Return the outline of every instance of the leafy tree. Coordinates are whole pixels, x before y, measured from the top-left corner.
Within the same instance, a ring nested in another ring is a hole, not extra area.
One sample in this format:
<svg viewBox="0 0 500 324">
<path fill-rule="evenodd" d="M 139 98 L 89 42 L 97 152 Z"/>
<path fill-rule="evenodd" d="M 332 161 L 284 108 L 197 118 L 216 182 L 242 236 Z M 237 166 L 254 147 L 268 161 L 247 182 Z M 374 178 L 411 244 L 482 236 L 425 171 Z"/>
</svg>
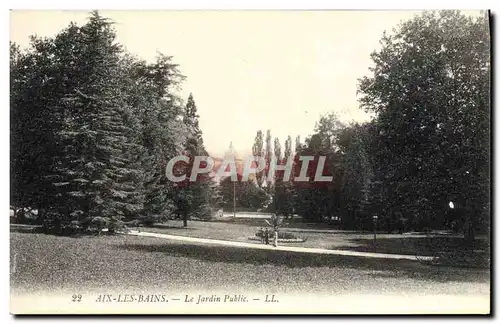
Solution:
<svg viewBox="0 0 500 324">
<path fill-rule="evenodd" d="M 305 144 L 296 152 L 300 156 L 313 156 L 314 160 L 310 161 L 306 174 L 309 178 L 309 182 L 302 182 L 294 181 L 294 207 L 297 213 L 303 217 L 303 219 L 314 222 L 320 222 L 330 219 L 331 216 L 338 214 L 341 204 L 341 197 L 340 193 L 341 189 L 342 170 L 341 165 L 341 155 L 336 145 L 336 139 L 341 130 L 342 124 L 336 120 L 335 114 L 330 114 L 321 117 L 316 126 L 314 134 L 306 139 Z M 334 181 L 328 182 L 315 181 L 315 177 L 320 157 L 325 157 L 325 164 L 323 172 L 323 176 L 332 176 Z M 299 176 L 303 163 L 296 158 L 294 172 L 295 177 Z"/>
<path fill-rule="evenodd" d="M 284 157 L 286 159 L 290 158 L 292 155 L 292 141 L 291 136 L 288 136 L 285 142 L 285 146 Z"/>
<path fill-rule="evenodd" d="M 342 157 L 342 185 L 341 196 L 342 226 L 349 229 L 365 227 L 370 223 L 370 215 L 367 215 L 365 209 L 368 199 L 369 191 L 372 179 L 373 178 L 369 147 L 370 143 L 370 124 L 361 125 L 356 124 L 345 128 L 339 135 L 337 141 Z"/>
<path fill-rule="evenodd" d="M 468 17 L 456 11 L 425 12 L 400 25 L 391 35 L 385 33 L 381 40 L 382 48 L 371 55 L 375 65 L 372 69 L 373 75 L 360 80 L 361 106 L 377 114 L 376 121 L 381 144 L 375 156 L 375 179 L 381 192 L 372 192 L 371 195 L 381 197 L 387 206 L 383 217 L 391 218 L 394 213 L 401 212 L 416 225 L 433 228 L 448 227 L 453 223 L 462 224 L 467 242 L 473 242 L 475 230 L 486 227 L 489 221 L 490 101 L 490 39 L 488 18 L 486 14 L 479 17 Z M 448 209 L 448 201 L 453 201 L 457 209 L 453 212 Z"/>
<path fill-rule="evenodd" d="M 300 136 L 299 134 L 296 138 L 295 143 L 295 152 L 301 151 L 300 150 L 302 145 L 300 140 Z"/>
<path fill-rule="evenodd" d="M 276 161 L 280 161 L 281 163 L 282 157 L 282 150 L 281 145 L 279 140 L 280 139 L 276 137 L 274 141 L 274 155 L 276 159 Z"/>
<path fill-rule="evenodd" d="M 265 159 L 266 163 L 265 174 L 267 175 L 269 172 L 269 166 L 271 162 L 273 154 L 272 144 L 272 140 L 271 131 L 267 130 L 266 134 L 265 151 Z M 269 181 L 268 176 L 265 181 L 266 185 L 265 190 L 269 193 L 273 192 L 272 191 L 272 181 Z"/>
<path fill-rule="evenodd" d="M 273 177 L 274 178 L 273 193 L 273 205 L 274 203 L 273 209 L 275 213 L 281 213 L 284 208 L 285 204 L 283 176 L 282 178 L 281 174 L 283 173 L 275 170 Z M 274 163 L 279 164 L 283 163 L 282 158 L 281 145 L 277 136 L 274 141 Z M 270 162 L 273 163 L 273 161 Z"/>
<path fill-rule="evenodd" d="M 289 181 L 283 182 L 283 188 L 281 200 L 282 201 L 281 206 L 281 212 L 285 215 L 286 219 L 294 214 L 294 194 L 292 180 L 291 178 Z M 293 159 L 292 146 L 292 140 L 290 135 L 285 142 L 285 147 L 283 164 L 287 164 L 290 159 Z M 293 173 L 293 165 L 292 163 L 292 175 Z"/>
<path fill-rule="evenodd" d="M 315 133 L 318 134 L 322 142 L 322 146 L 326 148 L 335 149 L 336 147 L 336 143 L 339 132 L 343 130 L 345 126 L 344 124 L 340 122 L 336 114 L 332 112 L 321 116 L 319 120 L 315 126 Z"/>
<path fill-rule="evenodd" d="M 52 165 L 51 161 L 56 140 L 53 135 L 52 129 L 56 130 L 61 128 L 59 108 L 54 104 L 54 99 L 52 95 L 56 90 L 54 83 L 49 77 L 53 70 L 53 64 L 46 58 L 53 49 L 53 41 L 31 37 L 31 49 L 22 51 L 17 45 L 10 43 L 10 105 L 11 127 L 10 133 L 11 149 L 10 169 L 11 175 L 11 205 L 18 207 L 31 207 L 40 210 L 50 204 L 49 200 L 52 188 L 50 183 L 45 183 L 43 176 L 50 172 Z M 37 51 L 44 55 L 36 55 Z"/>
<path fill-rule="evenodd" d="M 254 144 L 252 148 L 252 150 L 253 156 L 258 157 L 263 157 L 264 152 L 263 151 L 263 131 L 259 130 L 256 135 Z M 256 181 L 259 187 L 262 187 L 262 183 L 263 173 L 262 171 L 256 173 Z"/>
<path fill-rule="evenodd" d="M 235 191 L 236 205 L 237 209 L 250 211 L 257 211 L 263 208 L 268 200 L 268 196 L 264 190 L 256 185 L 251 181 L 242 181 L 240 174 L 238 177 L 239 181 L 235 183 L 231 182 L 231 177 L 227 177 L 222 180 L 220 184 L 220 194 L 222 197 L 222 203 L 225 208 L 232 210 L 233 206 L 233 190 Z"/>
</svg>

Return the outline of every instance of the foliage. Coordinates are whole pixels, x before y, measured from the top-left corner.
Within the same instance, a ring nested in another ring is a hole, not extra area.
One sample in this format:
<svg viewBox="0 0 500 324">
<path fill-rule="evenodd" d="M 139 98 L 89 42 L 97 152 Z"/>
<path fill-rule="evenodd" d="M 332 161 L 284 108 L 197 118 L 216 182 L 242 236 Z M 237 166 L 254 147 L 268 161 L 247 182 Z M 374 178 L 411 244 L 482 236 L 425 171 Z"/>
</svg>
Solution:
<svg viewBox="0 0 500 324">
<path fill-rule="evenodd" d="M 273 213 L 270 219 L 271 220 L 265 220 L 266 224 L 272 227 L 274 231 L 278 231 L 279 229 L 283 224 L 283 218 Z"/>
<path fill-rule="evenodd" d="M 182 153 L 191 158 L 186 169 L 191 170 L 194 155 L 207 155 L 199 123 L 198 108 L 191 93 L 186 103 L 175 93 L 184 78 L 172 57 L 160 54 L 154 62 L 148 63 L 127 53 L 117 42 L 112 22 L 93 11 L 83 27 L 72 23 L 52 38 L 32 37 L 29 49 L 21 49 L 15 44 L 10 43 L 11 189 L 11 204 L 21 210 L 27 208 L 37 211 L 37 220 L 43 222 L 47 232 L 62 233 L 84 231 L 87 227 L 117 230 L 134 221 L 149 224 L 163 222 L 177 214 L 183 218 L 186 227 L 189 216 L 208 219 L 220 204 L 232 211 L 234 194 L 237 208 L 256 210 L 265 208 L 279 215 L 300 215 L 306 222 L 320 222 L 340 215 L 342 228 L 373 229 L 372 215 L 379 215 L 378 229 L 385 231 L 447 229 L 463 232 L 468 242 L 474 242 L 474 232 L 488 230 L 490 219 L 490 90 L 491 76 L 489 20 L 487 16 L 472 18 L 455 11 L 424 12 L 382 36 L 380 49 L 372 54 L 373 65 L 370 75 L 359 80 L 359 105 L 375 117 L 366 124 L 344 124 L 333 112 L 320 116 L 313 133 L 302 141 L 297 135 L 294 146 L 289 135 L 282 148 L 278 137 L 272 142 L 271 130 L 257 132 L 251 153 L 266 160 L 266 169 L 255 176 L 257 180 L 233 183 L 226 177 L 217 187 L 208 174 L 201 174 L 196 181 L 176 185 L 166 179 L 165 168 L 171 158 Z M 284 182 L 280 171 L 271 182 L 264 178 L 273 159 L 282 164 L 294 158 L 292 178 L 298 176 L 304 163 L 297 156 L 314 156 L 306 172 L 310 182 Z M 320 155 L 327 158 L 323 175 L 334 177 L 332 182 L 315 182 L 314 178 Z M 455 209 L 447 207 L 451 200 Z"/>
<path fill-rule="evenodd" d="M 299 239 L 293 233 L 289 232 L 278 232 L 278 239 Z M 262 231 L 258 231 L 255 236 L 260 238 L 264 237 L 264 233 Z M 274 232 L 272 231 L 270 232 L 269 233 L 269 237 L 270 239 L 274 238 Z"/>
<path fill-rule="evenodd" d="M 210 219 L 213 213 L 212 206 L 219 206 L 220 202 L 220 196 L 212 178 L 208 174 L 204 173 L 198 175 L 195 181 L 185 181 L 182 185 L 177 187 L 174 194 L 174 199 L 177 213 L 181 215 L 184 221 L 184 226 L 187 226 L 189 215 L 203 219 Z M 187 172 L 186 176 L 191 178 L 191 172 L 195 156 L 208 156 L 203 143 L 202 134 L 199 125 L 197 107 L 192 94 L 190 94 L 184 110 L 183 122 L 188 131 L 185 147 L 185 153 L 190 157 L 190 161 L 186 167 Z"/>
<path fill-rule="evenodd" d="M 256 135 L 253 147 L 252 148 L 252 153 L 254 157 L 262 157 L 264 156 L 263 145 L 263 131 L 259 130 Z M 262 187 L 263 177 L 263 172 L 261 171 L 256 173 L 256 181 L 259 188 Z"/>
<path fill-rule="evenodd" d="M 255 183 L 249 180 L 247 181 L 242 181 L 240 176 L 237 178 L 241 181 L 236 182 L 232 182 L 230 177 L 223 179 L 220 183 L 220 194 L 222 197 L 222 203 L 225 210 L 232 211 L 233 209 L 233 196 L 235 193 L 236 199 L 236 208 L 256 211 L 264 207 L 269 201 L 270 197 L 263 188 L 259 188 Z"/>
<path fill-rule="evenodd" d="M 315 159 L 309 162 L 306 174 L 309 178 L 308 182 L 293 182 L 293 207 L 296 213 L 301 216 L 307 221 L 320 222 L 326 217 L 332 216 L 338 213 L 341 206 L 341 194 L 340 196 L 342 173 L 341 154 L 336 143 L 338 135 L 342 129 L 343 124 L 339 122 L 335 114 L 332 113 L 321 117 L 316 126 L 314 134 L 306 138 L 305 142 L 298 150 L 295 158 L 294 177 L 298 177 L 305 162 L 298 159 L 299 156 L 311 156 Z M 325 157 L 325 163 L 322 176 L 333 176 L 332 182 L 325 182 L 315 181 L 316 171 L 319 167 L 319 157 Z"/>
<path fill-rule="evenodd" d="M 175 90 L 184 79 L 171 57 L 159 54 L 155 62 L 148 63 L 128 54 L 116 40 L 113 22 L 92 11 L 87 23 L 80 27 L 73 23 L 52 38 L 31 37 L 30 48 L 22 50 L 14 44 L 10 45 L 11 83 L 10 107 L 11 111 L 11 205 L 37 210 L 46 230 L 52 233 L 65 234 L 84 231 L 90 227 L 100 230 L 106 228 L 111 232 L 123 230 L 125 223 L 135 220 L 146 223 L 165 221 L 178 208 L 174 185 L 166 179 L 164 170 L 168 161 L 186 149 L 201 148 L 203 144 L 197 120 L 196 109 L 191 95 L 186 112 Z M 201 213 L 211 201 L 190 205 L 190 212 Z M 198 194 L 211 191 L 210 187 L 202 187 Z"/>
<path fill-rule="evenodd" d="M 475 230 L 487 227 L 489 220 L 490 99 L 490 45 L 489 24 L 486 16 L 475 18 L 465 16 L 456 11 L 425 12 L 403 24 L 391 35 L 385 34 L 381 40 L 382 48 L 371 55 L 376 67 L 372 69 L 373 75 L 360 80 L 361 106 L 377 114 L 374 123 L 379 135 L 374 144 L 375 181 L 370 194 L 374 205 L 385 205 L 383 215 L 386 223 L 400 215 L 416 225 L 434 228 L 450 227 L 452 220 L 462 223 L 467 238 L 472 239 Z M 456 210 L 450 210 L 447 204 L 452 200 Z"/>
</svg>

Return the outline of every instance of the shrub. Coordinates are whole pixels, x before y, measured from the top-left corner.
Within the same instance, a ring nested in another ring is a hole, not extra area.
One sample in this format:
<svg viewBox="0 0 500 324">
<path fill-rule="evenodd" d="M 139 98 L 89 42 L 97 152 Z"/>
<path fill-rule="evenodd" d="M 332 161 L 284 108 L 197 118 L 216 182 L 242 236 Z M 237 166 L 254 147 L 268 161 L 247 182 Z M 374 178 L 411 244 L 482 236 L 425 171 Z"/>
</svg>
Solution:
<svg viewBox="0 0 500 324">
<path fill-rule="evenodd" d="M 278 239 L 298 239 L 293 233 L 287 232 L 278 232 Z M 262 238 L 264 235 L 264 233 L 260 231 L 259 230 L 256 234 L 257 237 Z M 274 238 L 274 231 L 269 231 L 269 239 Z"/>
</svg>

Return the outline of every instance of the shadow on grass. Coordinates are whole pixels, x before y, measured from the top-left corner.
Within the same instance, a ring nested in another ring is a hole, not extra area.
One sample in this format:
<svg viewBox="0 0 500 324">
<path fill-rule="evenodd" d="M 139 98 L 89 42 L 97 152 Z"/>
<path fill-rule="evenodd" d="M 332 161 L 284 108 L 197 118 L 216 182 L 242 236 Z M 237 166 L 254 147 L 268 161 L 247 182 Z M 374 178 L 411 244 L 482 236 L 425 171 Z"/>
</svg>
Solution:
<svg viewBox="0 0 500 324">
<path fill-rule="evenodd" d="M 489 270 L 474 270 L 445 267 L 430 266 L 417 261 L 388 259 L 380 259 L 333 255 L 326 255 L 302 253 L 286 251 L 279 251 L 252 249 L 239 247 L 206 245 L 170 243 L 161 244 L 129 244 L 119 245 L 119 248 L 129 250 L 162 253 L 170 256 L 191 258 L 207 262 L 214 262 L 235 263 L 253 265 L 267 265 L 282 266 L 292 268 L 317 267 L 344 268 L 373 271 L 370 275 L 374 277 L 405 277 L 443 282 L 450 281 L 475 282 L 484 282 L 489 280 Z"/>
<path fill-rule="evenodd" d="M 490 257 L 488 240 L 484 239 L 477 239 L 472 246 L 465 245 L 462 237 L 450 236 L 430 236 L 426 237 L 415 237 L 385 238 L 377 239 L 375 249 L 373 239 L 350 239 L 349 241 L 357 245 L 334 247 L 338 249 L 349 250 L 364 252 L 371 252 L 375 251 L 379 253 L 416 255 L 421 256 L 432 256 L 436 258 L 431 263 L 435 265 L 446 266 L 458 268 L 467 268 L 490 269 Z"/>
<path fill-rule="evenodd" d="M 467 249 L 464 245 L 463 238 L 454 236 L 431 236 L 427 237 L 406 237 L 380 238 L 376 239 L 375 248 L 373 239 L 363 239 L 359 238 L 353 239 L 346 239 L 350 242 L 356 244 L 355 246 L 335 246 L 335 249 L 347 250 L 365 252 L 372 252 L 393 254 L 401 254 L 425 256 L 434 256 L 439 253 L 445 252 L 451 252 L 462 251 Z M 489 248 L 487 240 L 483 239 L 476 239 L 473 249 L 488 252 Z"/>
</svg>

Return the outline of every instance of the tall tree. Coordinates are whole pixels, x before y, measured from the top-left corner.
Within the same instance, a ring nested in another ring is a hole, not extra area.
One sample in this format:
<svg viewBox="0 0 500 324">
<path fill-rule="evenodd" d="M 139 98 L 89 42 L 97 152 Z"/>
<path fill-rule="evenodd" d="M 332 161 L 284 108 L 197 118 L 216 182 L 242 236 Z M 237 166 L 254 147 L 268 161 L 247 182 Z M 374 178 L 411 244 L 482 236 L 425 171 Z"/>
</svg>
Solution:
<svg viewBox="0 0 500 324">
<path fill-rule="evenodd" d="M 273 192 L 274 210 L 276 214 L 280 214 L 284 208 L 284 198 L 283 193 L 284 195 L 283 181 L 282 172 L 275 171 L 273 177 L 274 179 Z M 282 164 L 282 150 L 280 142 L 277 136 L 274 141 L 274 163 L 278 164 Z M 273 163 L 273 161 L 270 162 Z"/>
<path fill-rule="evenodd" d="M 15 44 L 11 44 L 11 134 L 12 156 L 11 161 L 12 205 L 37 209 L 51 231 L 60 232 L 70 229 L 82 229 L 86 227 L 107 227 L 112 231 L 122 226 L 124 220 L 138 220 L 148 223 L 165 220 L 175 211 L 176 193 L 175 185 L 166 179 L 165 170 L 168 161 L 188 148 L 194 152 L 205 152 L 193 98 L 184 108 L 174 90 L 183 79 L 171 57 L 160 54 L 155 62 L 147 63 L 126 53 L 116 41 L 112 22 L 93 11 L 87 23 L 80 27 L 72 23 L 53 38 L 31 38 L 30 48 L 21 51 Z M 197 204 L 191 210 L 192 214 L 200 213 L 204 204 Z"/>
<path fill-rule="evenodd" d="M 127 154 L 135 145 L 133 137 L 127 137 L 135 132 L 125 121 L 126 117 L 133 124 L 125 98 L 126 94 L 122 93 L 120 85 L 121 79 L 120 60 L 121 48 L 115 41 L 116 36 L 111 23 L 94 11 L 87 23 L 79 29 L 80 36 L 74 40 L 72 51 L 80 51 L 74 63 L 77 68 L 71 73 L 79 76 L 71 91 L 60 101 L 70 116 L 66 116 L 67 130 L 61 133 L 61 141 L 65 144 L 63 148 L 65 155 L 62 159 L 64 163 L 57 169 L 61 179 L 53 184 L 61 189 L 60 193 L 71 205 L 70 211 L 67 204 L 62 207 L 61 214 L 67 216 L 71 222 L 92 222 L 98 217 L 112 230 L 120 225 L 126 214 L 139 211 L 141 207 L 141 198 L 135 183 L 139 174 L 132 156 Z"/>
<path fill-rule="evenodd" d="M 294 209 L 293 200 L 294 196 L 293 185 L 290 178 L 290 180 L 283 183 L 283 191 L 281 209 L 286 218 L 294 214 Z M 289 159 L 293 159 L 292 144 L 292 139 L 290 135 L 285 142 L 284 160 L 283 163 L 288 165 Z M 292 163 L 292 175 L 293 173 L 293 165 Z"/>
<path fill-rule="evenodd" d="M 142 167 L 144 174 L 143 182 L 145 198 L 143 209 L 138 220 L 148 225 L 158 222 L 165 222 L 175 210 L 175 185 L 166 179 L 165 168 L 168 161 L 183 152 L 188 129 L 181 119 L 182 111 L 180 100 L 174 93 L 173 89 L 178 86 L 184 78 L 180 73 L 177 65 L 172 63 L 172 57 L 159 54 L 154 63 L 147 63 L 130 56 L 124 57 L 123 64 L 129 76 L 126 83 L 129 105 L 133 106 L 133 111 L 140 119 L 142 133 L 138 136 L 141 140 L 146 156 L 143 160 Z"/>
<path fill-rule="evenodd" d="M 211 204 L 214 200 L 217 194 L 215 184 L 209 175 L 205 173 L 197 176 L 196 181 L 187 181 L 185 186 L 178 188 L 176 201 L 178 210 L 182 215 L 184 226 L 186 227 L 190 215 L 200 218 L 210 218 L 212 214 L 212 208 Z M 207 156 L 206 150 L 203 144 L 202 133 L 199 124 L 197 111 L 197 107 L 192 94 L 190 94 L 186 106 L 183 120 L 189 131 L 185 147 L 188 155 L 191 159 L 187 167 L 188 172 L 186 176 L 190 176 L 194 165 L 193 163 L 195 156 Z"/>
<path fill-rule="evenodd" d="M 384 34 L 381 41 L 382 48 L 371 55 L 375 65 L 372 69 L 373 75 L 360 80 L 361 106 L 377 114 L 376 124 L 382 145 L 376 155 L 376 178 L 385 192 L 383 198 L 387 207 L 385 217 L 391 217 L 398 208 L 420 226 L 435 227 L 449 226 L 453 223 L 462 224 L 467 242 L 473 242 L 474 230 L 486 227 L 489 221 L 490 111 L 490 37 L 488 17 L 484 14 L 478 18 L 466 16 L 457 11 L 442 11 L 438 12 L 426 12 L 402 24 L 391 34 Z M 453 201 L 456 208 L 453 212 L 448 207 L 448 201 Z M 375 192 L 373 196 L 382 196 Z"/>
<path fill-rule="evenodd" d="M 315 133 L 306 139 L 304 145 L 298 148 L 297 154 L 301 156 L 310 156 L 315 158 L 308 163 L 306 175 L 310 180 L 301 182 L 293 181 L 294 207 L 297 213 L 309 221 L 320 222 L 327 220 L 332 216 L 338 214 L 341 204 L 341 156 L 336 144 L 336 140 L 341 129 L 342 124 L 336 120 L 336 116 L 332 113 L 325 116 L 321 116 L 315 127 Z M 320 167 L 319 160 L 321 158 L 325 160 L 322 176 L 333 176 L 332 181 L 315 181 L 316 170 Z M 299 161 L 296 157 L 295 162 L 294 173 L 295 177 L 299 176 L 302 167 L 305 162 Z"/>
<path fill-rule="evenodd" d="M 297 153 L 300 149 L 302 145 L 300 139 L 300 135 L 297 135 L 295 141 L 295 152 Z"/>
<path fill-rule="evenodd" d="M 342 184 L 341 195 L 342 227 L 350 229 L 357 228 L 369 227 L 371 223 L 371 218 L 366 213 L 365 209 L 368 199 L 368 194 L 372 179 L 372 170 L 369 147 L 370 143 L 370 131 L 369 124 L 365 125 L 354 124 L 344 129 L 339 135 L 337 141 L 337 145 L 340 149 L 342 156 Z"/>
<path fill-rule="evenodd" d="M 337 115 L 333 112 L 329 113 L 321 116 L 319 120 L 315 126 L 315 133 L 318 134 L 323 142 L 322 145 L 327 148 L 333 148 L 336 146 L 336 142 L 340 131 L 342 131 L 346 126 L 339 120 Z"/>
<path fill-rule="evenodd" d="M 274 157 L 277 159 L 275 160 L 281 162 L 282 158 L 282 148 L 278 137 L 276 137 L 274 141 L 274 147 L 273 145 L 274 151 Z"/>
<path fill-rule="evenodd" d="M 31 47 L 23 51 L 15 44 L 11 43 L 10 52 L 10 107 L 11 127 L 10 131 L 11 151 L 11 204 L 17 207 L 32 208 L 37 209 L 42 216 L 49 205 L 53 205 L 56 198 L 51 179 L 46 178 L 47 174 L 53 174 L 55 156 L 59 156 L 56 133 L 61 131 L 64 126 L 62 109 L 58 101 L 63 94 L 63 80 L 58 73 L 59 67 L 53 60 L 49 59 L 54 54 L 55 48 L 54 40 L 31 37 L 30 42 Z M 75 30 L 71 26 L 65 31 L 69 34 Z"/>
<path fill-rule="evenodd" d="M 272 141 L 271 130 L 267 130 L 266 134 L 265 151 L 265 159 L 266 163 L 265 174 L 268 175 L 269 171 L 269 169 L 273 154 Z M 272 183 L 267 176 L 265 181 L 266 185 L 266 191 L 270 194 L 271 190 Z"/>
<path fill-rule="evenodd" d="M 254 157 L 263 157 L 264 154 L 263 149 L 263 132 L 260 130 L 258 130 L 255 139 L 252 149 L 252 153 Z M 263 173 L 264 172 L 260 171 L 256 173 L 256 179 L 257 185 L 258 185 L 260 189 L 262 187 Z"/>
<path fill-rule="evenodd" d="M 287 159 L 289 159 L 292 155 L 292 141 L 291 136 L 288 136 L 285 142 L 284 158 Z"/>
</svg>

